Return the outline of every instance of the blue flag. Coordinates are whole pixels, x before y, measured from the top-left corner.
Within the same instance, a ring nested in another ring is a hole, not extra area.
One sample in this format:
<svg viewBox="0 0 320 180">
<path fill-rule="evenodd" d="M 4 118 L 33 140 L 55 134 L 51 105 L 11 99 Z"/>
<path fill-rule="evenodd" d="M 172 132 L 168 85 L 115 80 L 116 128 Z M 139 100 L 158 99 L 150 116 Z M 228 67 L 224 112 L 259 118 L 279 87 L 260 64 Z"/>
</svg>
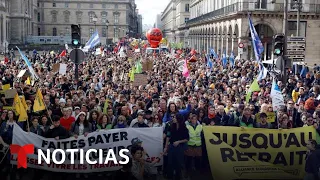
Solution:
<svg viewBox="0 0 320 180">
<path fill-rule="evenodd" d="M 209 54 L 206 55 L 207 61 L 207 67 L 210 68 L 211 71 L 213 67 L 213 62 L 211 61 L 210 56 Z"/>
<path fill-rule="evenodd" d="M 16 47 L 18 50 L 22 59 L 24 60 L 30 72 L 35 79 L 39 79 L 39 78 L 33 68 L 30 62 L 27 57 L 23 54 L 17 46 Z"/>
<path fill-rule="evenodd" d="M 234 67 L 235 61 L 234 57 L 234 53 L 232 51 L 229 57 L 229 61 L 231 65 L 231 67 Z"/>
<path fill-rule="evenodd" d="M 224 68 L 225 68 L 227 64 L 227 60 L 226 53 L 225 50 L 222 58 L 222 64 Z"/>
<path fill-rule="evenodd" d="M 249 26 L 251 34 L 252 42 L 255 55 L 255 60 L 259 62 L 261 57 L 261 55 L 264 50 L 264 48 L 260 39 L 256 31 L 251 19 L 250 15 L 248 13 L 249 21 Z"/>
<path fill-rule="evenodd" d="M 210 55 L 214 55 L 212 56 L 216 59 L 218 59 L 218 56 L 214 50 L 215 49 L 210 49 Z"/>
<path fill-rule="evenodd" d="M 305 76 L 306 78 L 306 74 L 308 73 L 308 68 L 305 66 L 304 65 L 300 72 L 300 76 L 304 78 Z"/>
</svg>

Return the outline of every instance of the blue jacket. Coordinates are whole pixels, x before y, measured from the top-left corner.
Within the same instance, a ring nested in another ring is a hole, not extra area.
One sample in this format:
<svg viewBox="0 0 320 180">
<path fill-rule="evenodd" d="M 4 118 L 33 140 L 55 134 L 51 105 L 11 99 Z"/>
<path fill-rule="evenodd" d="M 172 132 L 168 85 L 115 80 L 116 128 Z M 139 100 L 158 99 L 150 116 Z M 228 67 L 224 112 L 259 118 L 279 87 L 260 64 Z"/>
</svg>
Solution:
<svg viewBox="0 0 320 180">
<path fill-rule="evenodd" d="M 177 112 L 185 118 L 186 119 L 187 117 L 185 116 L 189 115 L 189 114 L 191 110 L 191 105 L 188 105 L 186 109 L 182 109 Z M 171 121 L 171 117 L 169 113 L 167 111 L 164 116 L 162 122 L 163 120 L 163 124 L 164 123 Z"/>
</svg>

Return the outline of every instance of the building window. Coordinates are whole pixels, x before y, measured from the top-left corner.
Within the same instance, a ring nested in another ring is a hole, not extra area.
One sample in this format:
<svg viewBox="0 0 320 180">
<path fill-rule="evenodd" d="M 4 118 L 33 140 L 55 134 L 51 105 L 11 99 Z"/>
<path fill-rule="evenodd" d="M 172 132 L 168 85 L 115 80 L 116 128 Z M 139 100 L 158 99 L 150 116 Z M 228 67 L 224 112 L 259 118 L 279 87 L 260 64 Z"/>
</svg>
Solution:
<svg viewBox="0 0 320 180">
<path fill-rule="evenodd" d="M 66 11 L 68 12 L 64 12 L 64 19 L 65 23 L 69 23 L 70 19 L 70 12 Z"/>
<path fill-rule="evenodd" d="M 114 37 L 117 38 L 118 38 L 118 34 L 119 30 L 117 27 L 114 27 Z"/>
<path fill-rule="evenodd" d="M 297 22 L 295 21 L 288 21 L 288 36 L 292 36 L 290 35 L 296 36 L 297 32 Z M 306 36 L 306 32 L 307 22 L 305 21 L 300 21 L 299 31 L 299 35 L 300 37 L 304 37 Z"/>
<path fill-rule="evenodd" d="M 94 14 L 95 13 L 89 13 L 89 22 L 92 23 L 93 23 L 93 18 L 95 17 Z"/>
<path fill-rule="evenodd" d="M 82 21 L 82 13 L 76 13 L 77 19 L 77 23 L 81 23 Z"/>
<path fill-rule="evenodd" d="M 53 36 L 57 36 L 57 28 L 53 28 L 52 36 L 53 34 Z"/>
<path fill-rule="evenodd" d="M 40 7 L 40 3 L 38 1 L 37 3 L 37 7 Z"/>
<path fill-rule="evenodd" d="M 118 9 L 118 4 L 115 4 L 115 9 Z"/>
<path fill-rule="evenodd" d="M 81 3 L 77 3 L 77 8 L 80 9 L 81 7 Z"/>
<path fill-rule="evenodd" d="M 119 24 L 119 14 L 114 14 L 114 24 Z"/>
<path fill-rule="evenodd" d="M 57 14 L 56 13 L 52 13 L 52 22 L 57 22 Z"/>
<path fill-rule="evenodd" d="M 68 8 L 69 7 L 69 3 L 66 2 L 65 4 L 65 8 Z"/>
<path fill-rule="evenodd" d="M 56 3 L 52 3 L 52 7 L 56 7 Z"/>
<path fill-rule="evenodd" d="M 185 18 L 185 22 L 186 24 L 188 20 L 189 22 L 189 18 Z"/>
<path fill-rule="evenodd" d="M 94 28 L 90 28 L 89 31 L 90 38 L 92 36 L 94 32 Z"/>
<path fill-rule="evenodd" d="M 107 35 L 106 36 L 107 32 L 107 29 L 108 28 L 104 27 L 102 29 L 102 37 L 106 37 Z"/>
<path fill-rule="evenodd" d="M 103 10 L 104 9 L 106 8 L 106 4 L 104 2 L 102 5 Z"/>
<path fill-rule="evenodd" d="M 189 12 L 189 4 L 185 4 L 185 12 Z"/>
<path fill-rule="evenodd" d="M 93 4 L 90 4 L 90 8 L 93 8 Z"/>
<path fill-rule="evenodd" d="M 267 0 L 257 0 L 256 5 L 256 9 L 266 9 L 267 7 Z"/>
<path fill-rule="evenodd" d="M 39 12 L 37 14 L 37 19 L 39 23 L 41 20 L 41 16 Z"/>
<path fill-rule="evenodd" d="M 38 36 L 41 36 L 41 29 L 42 28 L 38 27 Z"/>
<path fill-rule="evenodd" d="M 101 15 L 101 19 L 102 23 L 106 23 L 107 17 L 107 13 L 102 13 Z"/>
</svg>

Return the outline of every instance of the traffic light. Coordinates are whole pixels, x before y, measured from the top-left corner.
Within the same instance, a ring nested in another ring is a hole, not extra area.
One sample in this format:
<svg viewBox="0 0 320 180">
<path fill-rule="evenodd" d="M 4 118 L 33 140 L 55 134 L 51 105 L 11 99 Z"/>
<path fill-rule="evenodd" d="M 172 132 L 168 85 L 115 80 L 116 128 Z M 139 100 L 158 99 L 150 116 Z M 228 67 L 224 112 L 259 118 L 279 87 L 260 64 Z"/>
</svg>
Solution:
<svg viewBox="0 0 320 180">
<path fill-rule="evenodd" d="M 75 47 L 80 47 L 81 41 L 81 34 L 80 25 L 71 25 L 72 41 L 72 45 Z"/>
<path fill-rule="evenodd" d="M 285 38 L 284 34 L 276 34 L 276 36 L 275 34 L 273 38 L 274 44 L 274 55 L 278 56 L 282 56 L 284 51 L 284 46 Z"/>
</svg>

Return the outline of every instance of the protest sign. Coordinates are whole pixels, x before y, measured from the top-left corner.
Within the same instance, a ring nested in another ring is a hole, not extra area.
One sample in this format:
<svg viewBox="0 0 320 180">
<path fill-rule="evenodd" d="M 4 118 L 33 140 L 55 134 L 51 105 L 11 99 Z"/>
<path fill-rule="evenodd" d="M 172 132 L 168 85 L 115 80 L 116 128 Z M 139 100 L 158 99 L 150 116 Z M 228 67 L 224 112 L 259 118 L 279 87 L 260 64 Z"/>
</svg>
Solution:
<svg viewBox="0 0 320 180">
<path fill-rule="evenodd" d="M 226 180 L 239 179 L 303 179 L 304 175 L 305 159 L 307 151 L 306 144 L 309 139 L 316 139 L 316 132 L 313 126 L 299 128 L 280 130 L 276 129 L 272 130 L 271 129 L 249 128 L 230 127 L 204 126 L 204 133 L 209 160 L 212 174 L 214 179 L 222 179 Z"/>
<path fill-rule="evenodd" d="M 144 74 L 136 74 L 135 73 L 134 78 L 133 86 L 138 86 L 143 85 L 143 86 L 148 84 L 148 75 Z"/>
<path fill-rule="evenodd" d="M 268 123 L 272 123 L 275 122 L 276 117 L 276 113 L 274 112 L 266 112 L 267 117 L 267 121 Z M 256 121 L 257 122 L 261 122 L 260 117 L 260 113 L 258 113 L 255 115 Z"/>
<path fill-rule="evenodd" d="M 163 135 L 162 132 L 162 128 L 129 128 L 106 130 L 102 130 L 88 134 L 87 137 L 80 136 L 76 139 L 73 137 L 62 140 L 57 140 L 50 138 L 45 138 L 36 134 L 23 131 L 16 123 L 13 130 L 13 143 L 22 146 L 28 144 L 33 144 L 35 148 L 35 153 L 37 152 L 37 149 L 41 149 L 45 151 L 48 149 L 52 150 L 57 149 L 82 149 L 86 151 L 90 149 L 102 149 L 106 158 L 109 149 L 113 149 L 116 154 L 118 158 L 118 152 L 122 149 L 130 149 L 132 145 L 131 140 L 138 137 L 142 142 L 142 146 L 147 154 L 146 160 L 151 161 L 157 158 L 161 159 Z M 62 165 L 52 163 L 48 164 L 44 162 L 38 164 L 38 154 L 31 154 L 32 155 L 28 155 L 27 166 L 33 168 L 56 172 L 79 173 L 101 172 L 106 171 L 114 171 L 121 168 L 119 164 L 107 163 L 109 164 L 96 164 L 92 165 L 88 164 L 81 164 L 78 153 L 74 158 L 74 164 L 70 163 L 70 156 L 67 156 L 66 160 Z M 11 164 L 17 164 L 17 160 L 16 155 L 11 155 Z M 91 158 L 98 161 L 98 158 L 95 153 L 90 153 L 92 154 Z M 163 161 L 160 161 L 157 165 L 161 165 Z M 119 162 L 122 159 L 118 159 Z"/>
</svg>

